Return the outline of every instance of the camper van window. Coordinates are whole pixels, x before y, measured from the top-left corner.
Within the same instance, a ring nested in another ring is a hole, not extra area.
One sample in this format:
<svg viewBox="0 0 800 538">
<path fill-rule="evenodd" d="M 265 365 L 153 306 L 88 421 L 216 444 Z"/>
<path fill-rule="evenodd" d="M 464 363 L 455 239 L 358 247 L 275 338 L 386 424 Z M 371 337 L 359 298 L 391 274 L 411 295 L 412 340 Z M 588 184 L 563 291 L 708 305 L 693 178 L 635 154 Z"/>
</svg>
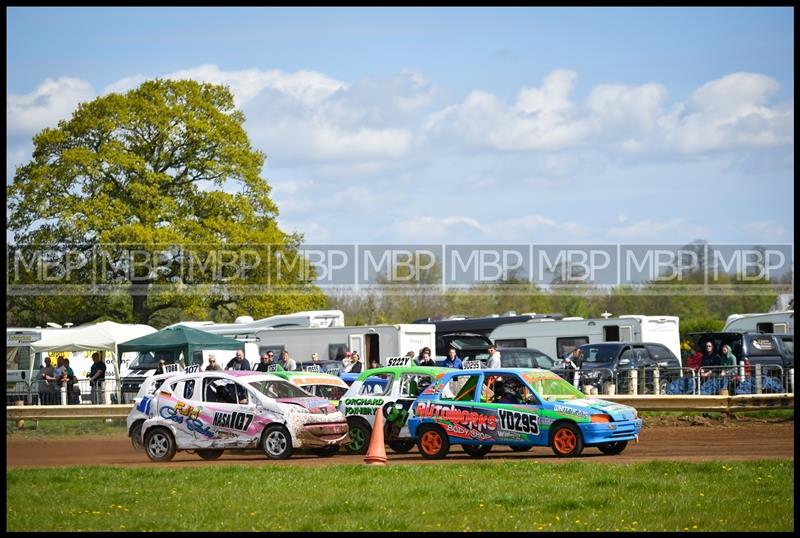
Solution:
<svg viewBox="0 0 800 538">
<path fill-rule="evenodd" d="M 28 370 L 30 367 L 30 348 L 26 347 L 12 347 L 7 349 L 7 370 Z"/>
<path fill-rule="evenodd" d="M 495 345 L 499 348 L 508 347 L 526 347 L 526 339 L 508 339 L 504 340 L 500 339 L 495 341 Z"/>
<path fill-rule="evenodd" d="M 774 328 L 773 323 L 770 323 L 766 322 L 764 323 L 757 323 L 756 328 L 757 332 L 766 333 L 774 333 Z"/>
<path fill-rule="evenodd" d="M 562 337 L 556 339 L 556 348 L 558 357 L 562 357 L 567 354 L 572 352 L 577 347 L 589 343 L 589 338 L 586 336 L 578 336 L 574 337 Z"/>
<path fill-rule="evenodd" d="M 611 342 L 616 341 L 620 341 L 620 331 L 618 325 L 607 325 L 603 327 L 604 337 L 604 341 Z"/>
<path fill-rule="evenodd" d="M 344 355 L 348 350 L 347 344 L 343 343 L 336 343 L 328 345 L 328 352 L 329 360 L 333 360 L 340 361 L 344 359 Z"/>
</svg>

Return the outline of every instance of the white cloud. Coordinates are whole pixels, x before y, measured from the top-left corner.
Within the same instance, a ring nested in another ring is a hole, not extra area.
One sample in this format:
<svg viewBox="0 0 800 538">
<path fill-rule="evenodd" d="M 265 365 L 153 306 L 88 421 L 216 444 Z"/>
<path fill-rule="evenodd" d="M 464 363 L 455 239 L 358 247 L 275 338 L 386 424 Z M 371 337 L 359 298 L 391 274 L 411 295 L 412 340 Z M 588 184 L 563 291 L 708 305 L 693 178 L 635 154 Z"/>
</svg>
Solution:
<svg viewBox="0 0 800 538">
<path fill-rule="evenodd" d="M 698 237 L 708 237 L 709 229 L 689 223 L 684 218 L 680 217 L 662 221 L 651 219 L 641 219 L 624 226 L 607 228 L 604 232 L 610 242 L 639 240 L 660 241 L 666 242 L 673 241 L 677 238 Z"/>
<path fill-rule="evenodd" d="M 62 77 L 55 80 L 48 78 L 32 92 L 23 95 L 11 93 L 7 94 L 7 132 L 9 136 L 20 135 L 29 136 L 46 127 L 56 127 L 58 121 L 69 118 L 80 102 L 89 100 L 94 97 L 94 91 L 91 84 L 76 78 Z"/>
<path fill-rule="evenodd" d="M 776 222 L 771 220 L 759 221 L 749 223 L 742 225 L 741 229 L 750 234 L 757 239 L 767 243 L 777 239 L 783 238 L 785 234 L 785 230 L 783 226 Z"/>
<path fill-rule="evenodd" d="M 103 94 L 116 93 L 124 94 L 125 93 L 136 88 L 150 78 L 143 75 L 139 74 L 133 76 L 127 77 L 114 82 L 103 89 Z"/>
</svg>

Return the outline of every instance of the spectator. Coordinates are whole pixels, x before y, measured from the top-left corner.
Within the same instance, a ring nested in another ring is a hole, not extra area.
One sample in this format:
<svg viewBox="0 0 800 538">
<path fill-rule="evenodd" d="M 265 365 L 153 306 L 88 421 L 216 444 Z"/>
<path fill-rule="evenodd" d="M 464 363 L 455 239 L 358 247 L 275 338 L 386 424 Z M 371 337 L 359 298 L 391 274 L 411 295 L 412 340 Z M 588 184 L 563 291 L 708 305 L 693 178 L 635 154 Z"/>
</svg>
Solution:
<svg viewBox="0 0 800 538">
<path fill-rule="evenodd" d="M 488 349 L 489 357 L 486 364 L 486 368 L 501 368 L 501 357 L 495 346 L 491 345 Z"/>
<path fill-rule="evenodd" d="M 65 383 L 65 375 L 66 369 L 64 365 L 64 356 L 58 354 L 56 361 L 56 366 L 54 370 L 53 376 L 55 379 L 53 383 L 53 405 L 62 405 L 61 394 L 61 390 Z"/>
<path fill-rule="evenodd" d="M 165 373 L 165 360 L 160 358 L 158 366 L 156 370 L 155 375 L 161 374 Z"/>
<path fill-rule="evenodd" d="M 241 349 L 236 351 L 236 356 L 230 360 L 227 364 L 225 368 L 227 370 L 250 370 L 251 368 L 249 361 L 244 357 L 244 353 Z"/>
<path fill-rule="evenodd" d="M 46 356 L 45 361 L 38 373 L 38 383 L 39 401 L 41 405 L 54 405 L 54 400 L 55 390 L 54 386 L 55 380 L 55 370 L 52 364 L 52 360 L 50 356 Z"/>
<path fill-rule="evenodd" d="M 68 404 L 80 404 L 80 389 L 77 383 L 77 379 L 72 368 L 70 366 L 70 362 L 68 358 L 64 358 L 64 373 L 62 379 L 62 383 L 66 383 L 67 400 Z"/>
<path fill-rule="evenodd" d="M 360 358 L 357 352 L 353 352 L 351 355 L 351 363 L 349 367 L 344 371 L 351 373 L 361 373 L 363 365 L 360 361 Z"/>
<path fill-rule="evenodd" d="M 435 366 L 435 362 L 431 356 L 431 351 L 429 347 L 425 347 L 420 351 L 419 366 Z"/>
<path fill-rule="evenodd" d="M 722 375 L 733 376 L 737 374 L 736 368 L 737 362 L 736 356 L 732 352 L 731 348 L 728 344 L 724 344 L 721 348 L 721 366 L 726 368 L 722 371 Z"/>
<path fill-rule="evenodd" d="M 313 365 L 319 365 L 319 357 L 318 353 L 314 352 L 311 355 L 312 366 Z"/>
<path fill-rule="evenodd" d="M 582 366 L 583 360 L 583 353 L 581 347 L 576 347 L 564 360 L 564 365 L 565 369 L 574 370 L 580 370 Z"/>
<path fill-rule="evenodd" d="M 700 350 L 695 350 L 686 360 L 686 367 L 696 371 L 700 368 L 702 362 L 703 354 Z"/>
<path fill-rule="evenodd" d="M 370 362 L 370 369 L 380 368 L 380 364 L 379 360 L 375 359 L 372 359 Z"/>
<path fill-rule="evenodd" d="M 286 350 L 282 350 L 280 357 L 280 364 L 282 368 L 286 371 L 292 371 L 297 370 L 296 362 L 289 356 L 289 352 Z"/>
<path fill-rule="evenodd" d="M 705 377 L 709 377 L 718 373 L 718 369 L 722 364 L 722 360 L 718 353 L 715 352 L 713 342 L 707 340 L 704 345 L 705 350 L 701 362 L 700 376 Z"/>
<path fill-rule="evenodd" d="M 89 379 L 92 392 L 92 404 L 103 404 L 104 402 L 103 392 L 106 369 L 106 365 L 99 352 L 94 352 L 92 355 L 93 364 L 89 373 Z"/>
<path fill-rule="evenodd" d="M 352 353 L 348 351 L 344 352 L 344 357 L 342 361 L 342 367 L 344 372 L 348 372 L 350 367 L 352 366 Z"/>
<path fill-rule="evenodd" d="M 209 363 L 206 369 L 206 371 L 221 371 L 222 369 L 216 361 L 216 358 L 214 354 L 210 354 L 212 355 L 209 355 Z"/>
<path fill-rule="evenodd" d="M 272 363 L 270 355 L 265 351 L 261 355 L 259 364 L 255 368 L 256 371 L 264 372 L 268 372 Z"/>
<path fill-rule="evenodd" d="M 452 347 L 448 349 L 448 355 L 443 364 L 444 367 L 462 369 L 463 367 L 462 360 L 457 357 L 457 351 Z"/>
</svg>

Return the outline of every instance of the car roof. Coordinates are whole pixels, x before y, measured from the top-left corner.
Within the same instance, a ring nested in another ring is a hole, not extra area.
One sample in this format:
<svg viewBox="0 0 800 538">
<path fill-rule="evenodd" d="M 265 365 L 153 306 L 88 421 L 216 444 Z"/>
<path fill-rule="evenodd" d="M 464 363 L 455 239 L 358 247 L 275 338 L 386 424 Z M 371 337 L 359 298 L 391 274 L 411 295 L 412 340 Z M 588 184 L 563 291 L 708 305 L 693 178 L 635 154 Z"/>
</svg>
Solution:
<svg viewBox="0 0 800 538">
<path fill-rule="evenodd" d="M 279 377 L 287 379 L 300 378 L 308 378 L 311 380 L 327 382 L 333 381 L 335 385 L 340 385 L 346 387 L 348 386 L 341 378 L 335 375 L 322 372 L 308 372 L 304 371 L 300 372 L 294 371 L 285 371 L 281 372 L 269 372 Z"/>
<path fill-rule="evenodd" d="M 561 378 L 550 370 L 538 368 L 531 368 L 514 367 L 510 368 L 495 368 L 475 370 L 456 370 L 463 373 L 482 373 L 488 375 L 497 375 L 501 376 L 505 374 L 513 373 L 521 375 L 524 374 L 539 373 Z M 450 370 L 455 370 L 453 369 L 444 369 L 451 373 Z"/>
<path fill-rule="evenodd" d="M 236 371 L 230 370 L 232 371 L 210 371 L 183 373 L 178 373 L 174 374 L 174 377 L 181 379 L 192 376 L 209 377 L 227 377 L 235 379 L 246 378 L 256 378 L 270 380 L 286 380 L 271 373 L 265 372 L 246 370 Z M 244 381 L 249 381 L 249 379 L 241 379 Z"/>
<path fill-rule="evenodd" d="M 409 373 L 416 374 L 434 374 L 445 373 L 452 370 L 457 370 L 452 368 L 425 366 L 414 366 L 401 366 L 383 367 L 366 370 L 362 372 L 358 375 L 357 380 L 363 380 L 376 375 L 391 373 L 392 374 L 405 374 Z"/>
</svg>

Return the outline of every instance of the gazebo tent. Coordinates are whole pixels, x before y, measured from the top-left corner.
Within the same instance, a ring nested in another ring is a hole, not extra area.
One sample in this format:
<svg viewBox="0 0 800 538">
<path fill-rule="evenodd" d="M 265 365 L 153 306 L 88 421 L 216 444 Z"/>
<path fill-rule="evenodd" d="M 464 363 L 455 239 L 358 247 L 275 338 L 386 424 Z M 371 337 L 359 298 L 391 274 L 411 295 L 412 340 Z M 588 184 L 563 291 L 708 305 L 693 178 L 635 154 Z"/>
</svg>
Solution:
<svg viewBox="0 0 800 538">
<path fill-rule="evenodd" d="M 154 333 L 122 343 L 118 347 L 119 353 L 130 352 L 158 352 L 171 351 L 177 354 L 182 353 L 186 364 L 203 363 L 201 354 L 198 360 L 194 360 L 196 352 L 202 352 L 202 350 L 244 350 L 245 346 L 244 342 L 228 337 L 212 334 L 201 330 L 183 326 L 166 328 Z"/>
</svg>

